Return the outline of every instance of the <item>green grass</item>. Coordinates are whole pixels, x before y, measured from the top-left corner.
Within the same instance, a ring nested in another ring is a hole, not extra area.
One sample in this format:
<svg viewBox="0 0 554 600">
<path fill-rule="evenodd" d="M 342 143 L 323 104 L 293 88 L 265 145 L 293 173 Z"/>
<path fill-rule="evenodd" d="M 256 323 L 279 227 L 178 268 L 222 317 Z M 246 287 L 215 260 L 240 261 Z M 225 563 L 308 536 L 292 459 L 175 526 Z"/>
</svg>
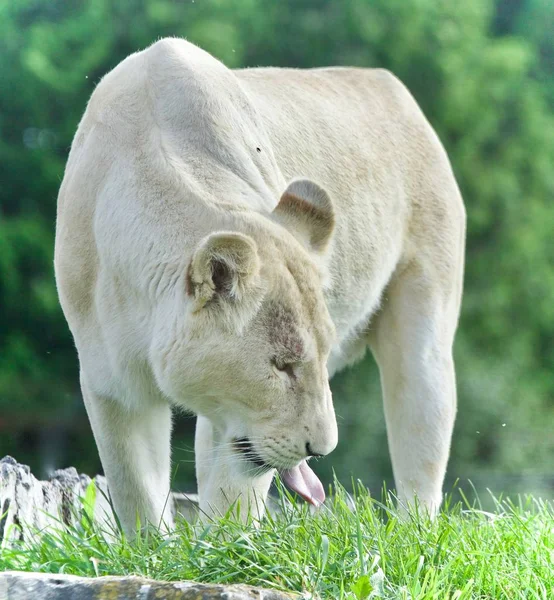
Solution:
<svg viewBox="0 0 554 600">
<path fill-rule="evenodd" d="M 554 512 L 551 504 L 529 497 L 516 502 L 495 500 L 495 512 L 486 512 L 465 502 L 454 504 L 448 499 L 442 514 L 433 522 L 416 515 L 405 520 L 398 518 L 392 500 L 376 501 L 361 486 L 352 498 L 338 485 L 332 499 L 315 515 L 311 515 L 307 506 L 293 501 L 281 490 L 281 505 L 287 507 L 282 516 L 266 518 L 258 529 L 238 524 L 228 517 L 210 526 L 179 524 L 173 536 L 166 538 L 150 533 L 131 544 L 120 535 L 110 543 L 105 535 L 85 517 L 77 528 L 41 532 L 33 543 L 2 551 L 0 568 L 76 574 L 85 576 L 134 574 L 162 580 L 194 580 L 217 583 L 243 583 L 301 592 L 308 598 L 341 599 L 386 598 L 418 600 L 439 599 L 500 598 L 513 599 L 554 598 Z"/>
</svg>

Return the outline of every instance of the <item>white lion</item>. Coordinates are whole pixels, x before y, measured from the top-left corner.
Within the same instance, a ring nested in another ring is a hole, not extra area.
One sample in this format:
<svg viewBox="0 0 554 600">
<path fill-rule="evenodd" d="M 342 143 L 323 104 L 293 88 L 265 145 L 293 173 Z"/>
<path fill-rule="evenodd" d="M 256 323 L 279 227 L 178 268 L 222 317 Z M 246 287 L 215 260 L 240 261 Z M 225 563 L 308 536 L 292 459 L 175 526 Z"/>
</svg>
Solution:
<svg viewBox="0 0 554 600">
<path fill-rule="evenodd" d="M 138 520 L 171 525 L 169 505 L 171 406 L 182 407 L 197 414 L 196 457 L 200 504 L 205 514 L 220 514 L 239 498 L 242 511 L 261 516 L 268 489 L 276 469 L 291 488 L 316 505 L 324 500 L 323 487 L 305 460 L 311 456 L 326 456 L 337 444 L 337 427 L 328 380 L 336 371 L 360 358 L 369 345 L 380 368 L 389 443 L 398 495 L 408 505 L 416 498 L 434 515 L 439 506 L 456 408 L 455 378 L 452 351 L 462 292 L 465 222 L 463 203 L 443 147 L 410 94 L 397 79 L 384 70 L 337 68 L 306 70 L 266 68 L 233 71 L 197 47 L 181 39 L 164 39 L 124 60 L 96 87 L 75 136 L 59 196 L 55 264 L 59 296 L 79 353 L 82 391 L 113 501 L 125 530 L 132 534 Z"/>
</svg>

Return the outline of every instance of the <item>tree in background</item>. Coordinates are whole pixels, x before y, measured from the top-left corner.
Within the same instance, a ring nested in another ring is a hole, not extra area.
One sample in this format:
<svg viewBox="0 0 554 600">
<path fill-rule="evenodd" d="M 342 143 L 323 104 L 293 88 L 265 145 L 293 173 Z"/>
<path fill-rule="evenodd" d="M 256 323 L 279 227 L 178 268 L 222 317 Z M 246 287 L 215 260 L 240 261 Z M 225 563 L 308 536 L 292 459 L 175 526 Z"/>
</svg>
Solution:
<svg viewBox="0 0 554 600">
<path fill-rule="evenodd" d="M 405 82 L 437 130 L 450 155 L 468 210 L 467 268 L 463 311 L 456 348 L 459 395 L 459 412 L 449 473 L 478 480 L 495 472 L 529 476 L 518 489 L 537 487 L 535 479 L 553 463 L 554 445 L 549 426 L 554 416 L 554 246 L 550 238 L 554 219 L 554 76 L 554 5 L 548 0 L 468 0 L 463 3 L 446 0 L 200 0 L 185 3 L 166 0 L 82 0 L 70 3 L 59 0 L 0 0 L 0 253 L 0 454 L 11 451 L 37 465 L 36 458 L 25 456 L 17 431 L 51 430 L 53 423 L 82 424 L 72 433 L 63 462 L 91 471 L 98 467 L 94 445 L 80 406 L 76 355 L 56 297 L 52 267 L 56 196 L 71 139 L 95 83 L 125 56 L 166 35 L 183 36 L 214 54 L 230 67 L 268 65 L 307 67 L 340 64 L 389 68 Z M 390 472 L 376 370 L 370 357 L 332 382 L 342 442 L 333 456 L 318 466 L 329 477 L 331 464 L 347 484 L 351 474 L 375 485 Z M 192 463 L 185 462 L 178 468 L 182 481 L 191 481 Z"/>
</svg>

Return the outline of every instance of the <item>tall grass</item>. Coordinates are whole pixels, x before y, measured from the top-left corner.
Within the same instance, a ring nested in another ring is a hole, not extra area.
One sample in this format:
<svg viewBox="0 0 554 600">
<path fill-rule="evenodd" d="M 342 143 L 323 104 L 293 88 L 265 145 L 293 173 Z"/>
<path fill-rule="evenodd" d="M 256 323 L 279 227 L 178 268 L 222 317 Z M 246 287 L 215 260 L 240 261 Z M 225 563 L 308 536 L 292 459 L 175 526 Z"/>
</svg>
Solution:
<svg viewBox="0 0 554 600">
<path fill-rule="evenodd" d="M 0 568 L 76 574 L 85 576 L 133 574 L 161 580 L 192 580 L 217 583 L 242 583 L 299 592 L 308 598 L 343 599 L 387 598 L 418 600 L 462 600 L 478 598 L 539 599 L 554 598 L 554 513 L 551 504 L 529 497 L 517 501 L 495 500 L 495 512 L 487 512 L 467 502 L 454 503 L 448 498 L 439 517 L 433 522 L 416 512 L 407 518 L 400 518 L 389 494 L 378 501 L 359 485 L 351 496 L 338 483 L 329 502 L 314 515 L 279 486 L 280 515 L 266 517 L 258 527 L 238 524 L 231 513 L 209 526 L 179 522 L 173 535 L 165 538 L 150 531 L 131 544 L 120 532 L 107 532 L 91 523 L 86 505 L 79 526 L 39 532 L 34 540 L 2 551 Z"/>
</svg>

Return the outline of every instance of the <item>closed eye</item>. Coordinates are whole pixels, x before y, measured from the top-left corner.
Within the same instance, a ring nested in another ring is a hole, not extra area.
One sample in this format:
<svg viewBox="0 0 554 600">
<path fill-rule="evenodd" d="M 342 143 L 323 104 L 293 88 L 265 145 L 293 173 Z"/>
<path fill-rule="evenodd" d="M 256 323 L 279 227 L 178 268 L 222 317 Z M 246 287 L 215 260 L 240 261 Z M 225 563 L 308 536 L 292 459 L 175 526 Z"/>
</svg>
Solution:
<svg viewBox="0 0 554 600">
<path fill-rule="evenodd" d="M 286 374 L 292 379 L 296 379 L 296 377 L 293 363 L 280 362 L 273 358 L 272 363 L 273 367 L 279 371 Z"/>
</svg>

